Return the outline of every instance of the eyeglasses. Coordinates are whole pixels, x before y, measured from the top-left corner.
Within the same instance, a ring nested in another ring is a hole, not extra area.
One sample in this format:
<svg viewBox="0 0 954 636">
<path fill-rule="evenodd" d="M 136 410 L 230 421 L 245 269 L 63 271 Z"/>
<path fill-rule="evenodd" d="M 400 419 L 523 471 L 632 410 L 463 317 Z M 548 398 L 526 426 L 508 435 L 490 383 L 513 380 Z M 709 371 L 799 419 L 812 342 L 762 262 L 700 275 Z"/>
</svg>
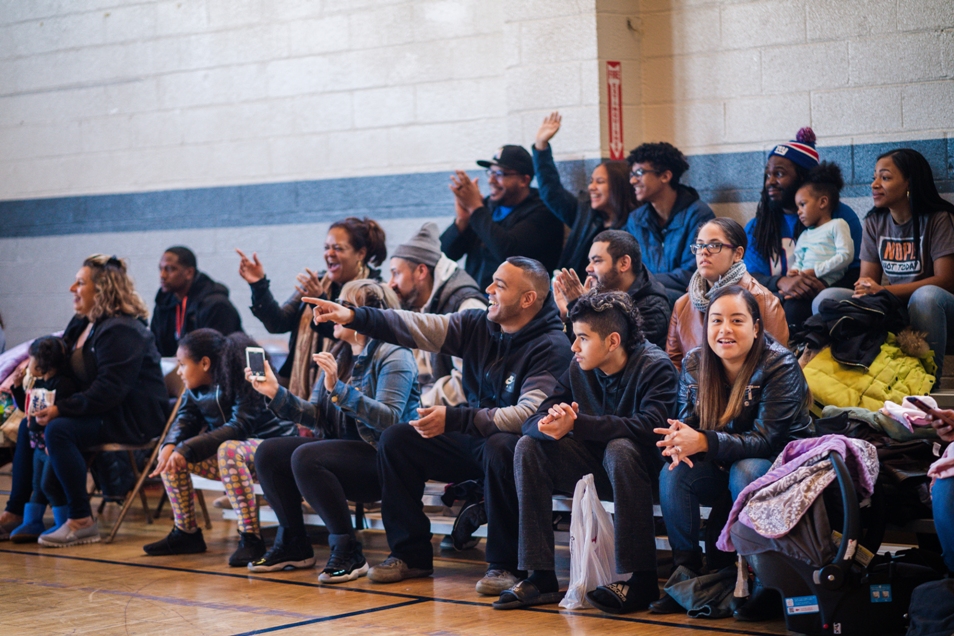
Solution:
<svg viewBox="0 0 954 636">
<path fill-rule="evenodd" d="M 725 244 L 718 242 L 714 242 L 712 243 L 696 243 L 690 244 L 690 252 L 694 255 L 705 249 L 709 254 L 716 254 L 720 253 L 723 247 L 728 247 L 735 250 L 738 246 L 730 244 Z"/>
<path fill-rule="evenodd" d="M 657 170 L 638 168 L 633 170 L 632 170 L 630 174 L 631 178 L 642 178 L 645 174 L 650 173 L 658 174 L 661 172 Z"/>
<path fill-rule="evenodd" d="M 488 169 L 486 172 L 488 178 L 494 178 L 500 180 L 508 176 L 515 176 L 519 175 L 519 173 L 511 171 L 510 172 L 499 170 Z"/>
</svg>

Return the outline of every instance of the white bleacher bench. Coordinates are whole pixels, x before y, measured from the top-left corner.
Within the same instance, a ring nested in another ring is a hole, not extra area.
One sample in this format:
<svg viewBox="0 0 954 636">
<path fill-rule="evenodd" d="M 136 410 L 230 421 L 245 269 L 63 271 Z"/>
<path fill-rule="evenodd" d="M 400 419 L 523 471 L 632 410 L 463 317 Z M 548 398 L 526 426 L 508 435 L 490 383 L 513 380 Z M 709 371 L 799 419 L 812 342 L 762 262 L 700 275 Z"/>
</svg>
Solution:
<svg viewBox="0 0 954 636">
<path fill-rule="evenodd" d="M 444 492 L 444 483 L 427 482 L 422 500 L 425 506 L 435 507 L 443 506 L 441 498 Z M 450 535 L 455 521 L 455 517 L 435 514 L 429 514 L 431 532 L 436 535 Z M 195 475 L 191 475 L 193 486 L 196 490 L 207 491 L 226 492 L 221 481 L 208 479 Z M 365 512 L 363 516 L 365 529 L 384 531 L 384 526 L 380 512 Z M 572 504 L 572 497 L 557 495 L 552 498 L 552 508 L 554 512 L 571 512 Z M 277 516 L 270 507 L 262 505 L 259 509 L 259 521 L 266 523 L 278 523 Z M 320 516 L 313 512 L 305 512 L 304 519 L 306 525 L 320 527 L 325 525 Z M 656 547 L 660 550 L 670 550 L 668 538 L 659 535 L 656 539 Z M 556 531 L 555 538 L 558 543 L 566 544 L 569 540 L 569 532 Z M 610 501 L 601 501 L 603 508 L 612 516 L 615 512 L 615 504 Z M 236 520 L 237 516 L 235 510 L 223 510 L 223 519 Z M 487 529 L 484 524 L 472 536 L 486 538 Z M 660 505 L 653 505 L 653 517 L 662 517 Z M 710 511 L 710 507 L 701 507 L 701 519 L 707 519 Z M 253 487 L 256 495 L 264 495 L 261 487 L 257 482 Z"/>
</svg>

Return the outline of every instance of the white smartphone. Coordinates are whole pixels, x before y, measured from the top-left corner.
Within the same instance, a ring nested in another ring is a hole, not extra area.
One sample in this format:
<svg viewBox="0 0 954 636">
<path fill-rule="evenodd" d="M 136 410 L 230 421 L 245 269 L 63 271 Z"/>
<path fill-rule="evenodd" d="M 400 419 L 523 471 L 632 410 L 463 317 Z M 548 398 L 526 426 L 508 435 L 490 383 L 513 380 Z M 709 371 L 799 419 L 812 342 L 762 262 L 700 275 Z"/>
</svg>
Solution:
<svg viewBox="0 0 954 636">
<path fill-rule="evenodd" d="M 265 380 L 265 353 L 263 348 L 257 347 L 247 347 L 246 350 L 247 365 L 251 371 L 252 377 L 257 380 Z"/>
</svg>

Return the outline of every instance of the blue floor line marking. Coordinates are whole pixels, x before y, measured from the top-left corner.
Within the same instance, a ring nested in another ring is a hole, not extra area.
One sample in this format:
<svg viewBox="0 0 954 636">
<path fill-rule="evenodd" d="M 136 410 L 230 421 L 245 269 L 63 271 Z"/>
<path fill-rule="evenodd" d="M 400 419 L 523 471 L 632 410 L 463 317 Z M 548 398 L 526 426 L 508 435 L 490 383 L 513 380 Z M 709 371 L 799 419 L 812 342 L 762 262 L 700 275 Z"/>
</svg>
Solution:
<svg viewBox="0 0 954 636">
<path fill-rule="evenodd" d="M 359 610 L 342 614 L 302 621 L 294 623 L 251 631 L 234 634 L 233 636 L 248 636 L 276 632 L 314 624 L 326 622 L 383 611 L 401 608 L 426 602 L 426 599 L 418 599 L 380 607 L 363 610 Z"/>
</svg>

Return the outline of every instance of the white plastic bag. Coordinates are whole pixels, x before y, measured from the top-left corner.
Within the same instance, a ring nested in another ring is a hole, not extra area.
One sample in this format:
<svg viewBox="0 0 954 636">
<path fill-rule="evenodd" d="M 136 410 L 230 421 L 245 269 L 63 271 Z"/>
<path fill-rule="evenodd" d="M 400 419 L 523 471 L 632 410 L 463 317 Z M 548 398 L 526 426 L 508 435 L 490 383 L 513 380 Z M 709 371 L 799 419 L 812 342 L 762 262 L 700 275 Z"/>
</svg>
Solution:
<svg viewBox="0 0 954 636">
<path fill-rule="evenodd" d="M 587 606 L 585 598 L 586 592 L 613 582 L 615 573 L 615 552 L 614 527 L 610 515 L 604 510 L 599 499 L 592 474 L 587 474 L 576 484 L 573 501 L 570 534 L 570 580 L 568 590 L 560 605 L 563 609 L 579 609 Z"/>
</svg>

